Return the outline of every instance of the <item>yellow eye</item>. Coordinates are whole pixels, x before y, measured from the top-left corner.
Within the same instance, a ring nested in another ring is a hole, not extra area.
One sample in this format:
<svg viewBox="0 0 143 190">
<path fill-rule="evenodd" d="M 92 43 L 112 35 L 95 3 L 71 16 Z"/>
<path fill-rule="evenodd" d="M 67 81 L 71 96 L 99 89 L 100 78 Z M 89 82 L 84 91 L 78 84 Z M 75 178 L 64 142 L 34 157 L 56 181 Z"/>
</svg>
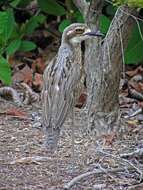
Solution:
<svg viewBox="0 0 143 190">
<path fill-rule="evenodd" d="M 74 31 L 76 31 L 76 33 L 81 34 L 84 32 L 84 29 L 80 28 L 78 28 Z"/>
</svg>

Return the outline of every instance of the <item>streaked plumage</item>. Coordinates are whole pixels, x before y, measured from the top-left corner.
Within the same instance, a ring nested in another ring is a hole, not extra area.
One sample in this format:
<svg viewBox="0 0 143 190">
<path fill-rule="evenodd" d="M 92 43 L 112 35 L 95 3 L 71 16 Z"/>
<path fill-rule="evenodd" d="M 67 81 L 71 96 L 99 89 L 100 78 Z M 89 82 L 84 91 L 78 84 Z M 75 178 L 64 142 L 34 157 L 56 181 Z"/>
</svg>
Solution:
<svg viewBox="0 0 143 190">
<path fill-rule="evenodd" d="M 85 39 L 89 38 L 90 30 L 85 24 L 80 24 L 76 23 L 71 25 L 64 30 L 62 37 L 61 45 L 58 52 L 57 56 L 53 59 L 47 67 L 44 72 L 44 81 L 42 93 L 43 111 L 43 125 L 45 129 L 46 136 L 46 145 L 50 150 L 54 150 L 56 148 L 59 137 L 60 130 L 62 126 L 74 103 L 80 94 L 81 89 L 83 85 L 83 79 L 82 81 L 83 73 L 83 69 L 81 51 L 81 41 L 85 40 Z"/>
</svg>

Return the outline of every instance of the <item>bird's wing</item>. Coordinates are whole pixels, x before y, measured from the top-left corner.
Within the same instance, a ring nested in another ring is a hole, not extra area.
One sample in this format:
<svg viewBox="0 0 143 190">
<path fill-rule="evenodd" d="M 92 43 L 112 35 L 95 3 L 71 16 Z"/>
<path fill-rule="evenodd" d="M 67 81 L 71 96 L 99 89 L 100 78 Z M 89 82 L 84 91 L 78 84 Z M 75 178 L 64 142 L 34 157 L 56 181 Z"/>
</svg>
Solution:
<svg viewBox="0 0 143 190">
<path fill-rule="evenodd" d="M 52 126 L 54 128 L 61 128 L 65 120 L 67 115 L 72 108 L 73 100 L 73 92 L 80 78 L 80 68 L 79 64 L 74 62 L 74 58 L 68 54 L 64 54 L 63 56 L 58 56 L 49 64 L 44 73 L 44 82 L 42 94 L 43 108 L 43 120 L 44 126 L 48 127 Z"/>
</svg>

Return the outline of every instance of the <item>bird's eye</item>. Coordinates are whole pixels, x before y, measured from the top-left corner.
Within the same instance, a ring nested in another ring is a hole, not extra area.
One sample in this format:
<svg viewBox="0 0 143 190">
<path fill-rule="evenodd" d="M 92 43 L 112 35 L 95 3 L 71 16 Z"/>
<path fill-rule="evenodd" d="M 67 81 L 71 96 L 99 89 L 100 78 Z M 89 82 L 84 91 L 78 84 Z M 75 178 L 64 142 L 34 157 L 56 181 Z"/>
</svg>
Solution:
<svg viewBox="0 0 143 190">
<path fill-rule="evenodd" d="M 84 32 L 84 29 L 80 28 L 78 28 L 74 31 L 76 31 L 76 33 L 81 34 Z"/>
</svg>

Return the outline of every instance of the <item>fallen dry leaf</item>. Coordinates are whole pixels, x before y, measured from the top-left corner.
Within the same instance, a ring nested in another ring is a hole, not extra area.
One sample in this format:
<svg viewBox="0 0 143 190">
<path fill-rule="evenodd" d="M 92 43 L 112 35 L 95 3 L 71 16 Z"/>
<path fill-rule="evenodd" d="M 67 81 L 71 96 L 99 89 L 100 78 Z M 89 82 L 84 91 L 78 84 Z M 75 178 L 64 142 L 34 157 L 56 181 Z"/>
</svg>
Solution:
<svg viewBox="0 0 143 190">
<path fill-rule="evenodd" d="M 139 102 L 138 101 L 138 105 L 143 108 L 143 101 Z"/>
<path fill-rule="evenodd" d="M 132 127 L 130 128 L 135 127 L 138 125 L 139 121 L 135 119 L 133 120 L 128 120 L 127 123 L 128 123 L 128 127 Z"/>
<path fill-rule="evenodd" d="M 115 140 L 116 136 L 115 132 L 111 133 L 107 135 L 103 135 L 103 136 L 105 140 L 105 144 L 108 145 L 112 145 Z"/>
<path fill-rule="evenodd" d="M 24 82 L 30 85 L 30 87 L 32 83 L 33 73 L 29 66 L 27 65 L 21 70 L 16 72 L 13 76 L 13 81 L 14 83 L 19 82 Z"/>
<path fill-rule="evenodd" d="M 143 74 L 143 70 L 142 66 L 140 66 L 135 69 L 130 71 L 126 71 L 126 74 L 130 77 L 132 77 L 136 75 L 137 74 Z"/>
<path fill-rule="evenodd" d="M 10 109 L 6 110 L 6 114 L 9 115 L 20 117 L 23 117 L 21 118 L 26 117 L 27 117 L 27 116 L 26 112 L 23 111 L 14 107 L 11 107 L 13 108 L 8 108 Z"/>
<path fill-rule="evenodd" d="M 35 73 L 33 84 L 34 88 L 41 90 L 43 82 L 43 76 L 41 74 L 37 73 Z"/>
<path fill-rule="evenodd" d="M 38 73 L 42 74 L 44 70 L 46 65 L 45 66 L 45 62 L 43 58 L 41 57 L 37 58 L 32 64 L 32 67 L 33 71 Z"/>
<path fill-rule="evenodd" d="M 136 91 L 141 92 L 143 91 L 143 84 L 141 83 L 133 82 L 129 82 L 129 85 L 136 90 Z"/>
</svg>

